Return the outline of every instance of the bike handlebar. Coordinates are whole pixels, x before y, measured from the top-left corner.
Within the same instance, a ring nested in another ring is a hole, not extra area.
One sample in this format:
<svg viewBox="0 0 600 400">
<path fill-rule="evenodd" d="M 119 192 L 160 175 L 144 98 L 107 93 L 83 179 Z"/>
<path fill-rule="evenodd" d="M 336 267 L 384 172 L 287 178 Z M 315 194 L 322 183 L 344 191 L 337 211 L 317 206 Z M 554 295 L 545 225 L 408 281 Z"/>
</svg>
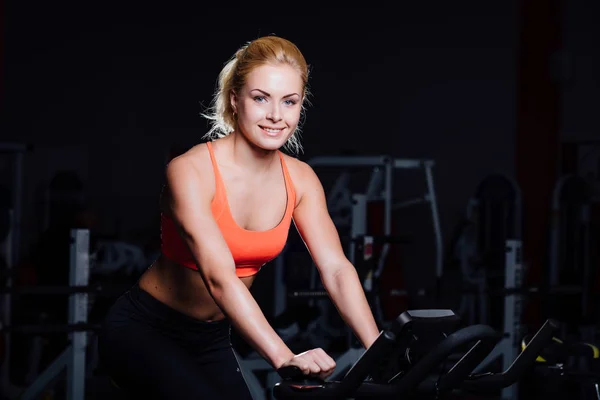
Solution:
<svg viewBox="0 0 600 400">
<path fill-rule="evenodd" d="M 487 391 L 499 389 L 510 386 L 526 373 L 528 369 L 532 366 L 544 347 L 551 343 L 554 332 L 560 327 L 557 321 L 550 319 L 545 322 L 522 352 L 517 357 L 507 370 L 500 373 L 485 373 L 471 376 L 459 386 L 465 390 L 478 391 L 484 390 Z"/>
</svg>

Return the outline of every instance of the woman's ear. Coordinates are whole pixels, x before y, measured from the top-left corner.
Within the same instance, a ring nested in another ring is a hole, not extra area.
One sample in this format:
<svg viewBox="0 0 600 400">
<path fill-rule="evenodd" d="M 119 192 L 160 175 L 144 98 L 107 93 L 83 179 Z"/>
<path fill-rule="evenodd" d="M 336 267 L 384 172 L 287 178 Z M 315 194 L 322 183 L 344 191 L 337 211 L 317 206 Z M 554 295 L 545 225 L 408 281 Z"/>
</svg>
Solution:
<svg viewBox="0 0 600 400">
<path fill-rule="evenodd" d="M 236 114 L 237 114 L 237 97 L 234 91 L 232 90 L 230 93 L 230 104 L 232 108 L 233 113 Z"/>
</svg>

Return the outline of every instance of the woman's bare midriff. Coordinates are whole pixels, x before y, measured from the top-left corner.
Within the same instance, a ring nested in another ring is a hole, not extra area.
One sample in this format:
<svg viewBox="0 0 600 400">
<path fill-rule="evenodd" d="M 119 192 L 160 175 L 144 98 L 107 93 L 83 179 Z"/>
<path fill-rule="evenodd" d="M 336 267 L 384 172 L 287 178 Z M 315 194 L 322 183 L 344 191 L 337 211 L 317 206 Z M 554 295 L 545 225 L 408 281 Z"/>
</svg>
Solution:
<svg viewBox="0 0 600 400">
<path fill-rule="evenodd" d="M 159 301 L 180 312 L 196 319 L 209 322 L 223 319 L 225 316 L 217 305 L 207 289 L 199 272 L 176 263 L 161 255 L 142 275 L 139 281 L 140 288 L 147 292 Z M 239 278 L 249 289 L 255 277 L 247 277 Z"/>
</svg>

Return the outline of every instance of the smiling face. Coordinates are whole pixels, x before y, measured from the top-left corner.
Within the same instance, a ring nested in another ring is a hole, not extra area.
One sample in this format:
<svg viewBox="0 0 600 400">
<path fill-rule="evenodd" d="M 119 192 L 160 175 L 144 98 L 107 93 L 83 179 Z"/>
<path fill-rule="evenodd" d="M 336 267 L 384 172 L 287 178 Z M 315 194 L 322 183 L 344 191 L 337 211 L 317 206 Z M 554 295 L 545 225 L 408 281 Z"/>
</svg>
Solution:
<svg viewBox="0 0 600 400">
<path fill-rule="evenodd" d="M 276 150 L 282 147 L 297 128 L 300 119 L 303 89 L 303 82 L 299 72 L 287 64 L 265 64 L 254 69 L 247 76 L 245 84 L 237 93 L 232 93 L 230 98 L 233 109 L 236 114 L 238 130 L 248 141 L 265 150 Z"/>
</svg>

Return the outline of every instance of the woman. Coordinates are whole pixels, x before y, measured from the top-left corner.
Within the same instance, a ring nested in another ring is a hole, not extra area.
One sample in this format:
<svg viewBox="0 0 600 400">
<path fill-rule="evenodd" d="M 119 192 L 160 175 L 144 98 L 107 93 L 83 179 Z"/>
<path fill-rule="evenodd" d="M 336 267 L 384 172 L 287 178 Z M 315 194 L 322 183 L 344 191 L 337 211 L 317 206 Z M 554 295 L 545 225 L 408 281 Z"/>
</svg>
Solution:
<svg viewBox="0 0 600 400">
<path fill-rule="evenodd" d="M 318 269 L 325 288 L 342 316 L 366 349 L 371 345 L 379 333 L 355 269 L 345 256 L 335 227 L 328 213 L 323 188 L 314 171 L 306 164 L 279 151 L 283 147 L 296 152 L 300 149 L 297 131 L 307 94 L 308 68 L 303 55 L 293 43 L 274 35 L 257 39 L 240 48 L 222 70 L 209 119 L 213 125 L 207 135 L 211 141 L 196 146 L 171 161 L 166 168 L 166 183 L 162 198 L 162 255 L 141 277 L 138 283 L 116 302 L 108 314 L 100 349 L 103 362 L 118 385 L 135 396 L 147 398 L 251 398 L 231 346 L 230 327 L 234 327 L 247 342 L 276 369 L 285 366 L 297 366 L 306 374 L 326 378 L 334 372 L 335 361 L 320 348 L 294 355 L 268 323 L 249 290 L 260 268 L 279 254 L 285 245 L 292 218 Z"/>
</svg>

